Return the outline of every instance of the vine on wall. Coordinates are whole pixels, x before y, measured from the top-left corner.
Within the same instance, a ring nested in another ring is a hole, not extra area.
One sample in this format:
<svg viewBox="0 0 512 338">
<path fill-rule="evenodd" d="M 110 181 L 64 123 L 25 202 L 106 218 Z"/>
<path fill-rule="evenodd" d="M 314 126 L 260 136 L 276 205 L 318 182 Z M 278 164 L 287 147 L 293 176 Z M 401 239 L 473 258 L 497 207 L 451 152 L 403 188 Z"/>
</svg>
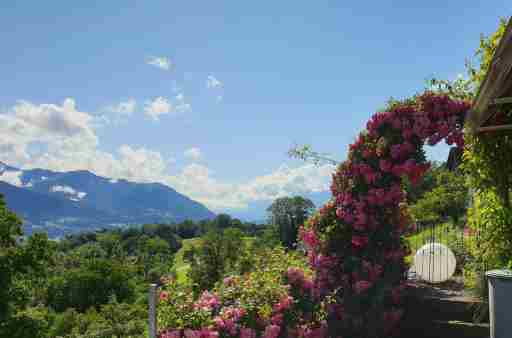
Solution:
<svg viewBox="0 0 512 338">
<path fill-rule="evenodd" d="M 493 132 L 474 134 L 467 130 L 465 137 L 467 146 L 464 152 L 463 169 L 467 177 L 469 186 L 475 191 L 473 195 L 474 205 L 468 212 L 468 224 L 473 235 L 469 239 L 469 248 L 472 259 L 466 270 L 466 281 L 469 286 L 474 288 L 480 296 L 487 297 L 487 284 L 483 275 L 486 270 L 510 266 L 512 261 L 512 219 L 511 200 L 512 178 L 512 134 L 508 132 Z M 479 47 L 476 53 L 479 63 L 478 69 L 469 65 L 470 80 L 474 88 L 478 88 L 485 77 L 493 58 L 494 53 L 506 28 L 508 19 L 502 19 L 497 30 L 488 37 L 482 36 Z M 489 122 L 490 125 L 512 124 L 512 104 L 504 104 L 496 107 L 496 113 Z"/>
</svg>

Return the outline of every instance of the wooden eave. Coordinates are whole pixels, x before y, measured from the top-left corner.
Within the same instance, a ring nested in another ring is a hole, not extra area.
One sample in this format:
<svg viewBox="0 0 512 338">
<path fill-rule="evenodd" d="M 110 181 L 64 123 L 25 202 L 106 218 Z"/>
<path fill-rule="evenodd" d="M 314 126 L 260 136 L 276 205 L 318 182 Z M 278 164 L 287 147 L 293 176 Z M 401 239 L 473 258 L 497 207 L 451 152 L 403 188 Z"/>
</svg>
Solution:
<svg viewBox="0 0 512 338">
<path fill-rule="evenodd" d="M 465 124 L 474 132 L 505 130 L 512 129 L 512 125 L 502 126 L 484 126 L 488 120 L 492 117 L 495 111 L 492 107 L 505 101 L 511 100 L 512 94 L 512 19 L 510 19 L 507 25 L 506 30 L 495 52 L 489 69 L 479 89 L 476 97 L 473 103 L 471 111 L 467 114 Z"/>
</svg>

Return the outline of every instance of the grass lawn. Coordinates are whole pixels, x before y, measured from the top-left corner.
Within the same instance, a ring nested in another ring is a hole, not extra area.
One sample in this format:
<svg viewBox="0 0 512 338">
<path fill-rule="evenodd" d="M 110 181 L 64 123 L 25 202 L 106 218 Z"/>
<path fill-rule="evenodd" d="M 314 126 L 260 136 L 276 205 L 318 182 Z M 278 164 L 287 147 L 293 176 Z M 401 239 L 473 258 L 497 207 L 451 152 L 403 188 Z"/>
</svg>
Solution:
<svg viewBox="0 0 512 338">
<path fill-rule="evenodd" d="M 183 261 L 183 256 L 185 251 L 194 246 L 199 246 L 202 242 L 202 238 L 193 238 L 191 239 L 184 239 L 182 242 L 182 246 L 180 250 L 176 253 L 174 267 L 176 271 L 177 275 L 177 281 L 180 283 L 187 283 L 187 273 L 190 267 L 190 265 Z"/>
</svg>

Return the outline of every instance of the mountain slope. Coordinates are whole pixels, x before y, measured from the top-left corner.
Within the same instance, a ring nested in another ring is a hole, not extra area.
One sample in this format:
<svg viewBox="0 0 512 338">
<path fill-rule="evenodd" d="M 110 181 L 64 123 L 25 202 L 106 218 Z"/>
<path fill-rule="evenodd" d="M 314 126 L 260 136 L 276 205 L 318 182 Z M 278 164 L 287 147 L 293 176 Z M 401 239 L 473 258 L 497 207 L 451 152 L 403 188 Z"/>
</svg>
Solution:
<svg viewBox="0 0 512 338">
<path fill-rule="evenodd" d="M 66 233 L 81 231 L 81 230 L 98 229 L 111 223 L 115 220 L 115 216 L 92 208 L 86 207 L 74 201 L 68 200 L 39 193 L 24 188 L 20 188 L 4 182 L 0 182 L 0 192 L 4 197 L 9 208 L 17 214 L 23 221 L 25 233 L 29 234 L 36 231 L 47 231 L 50 237 L 56 237 Z"/>
<path fill-rule="evenodd" d="M 162 184 L 154 183 L 136 183 L 123 180 L 114 180 L 98 176 L 88 171 L 56 172 L 42 169 L 20 170 L 6 165 L 0 162 L 0 193 L 4 194 L 10 208 L 23 217 L 26 230 L 30 232 L 36 229 L 49 229 L 53 238 L 56 233 L 62 234 L 79 231 L 132 224 L 180 222 L 188 218 L 195 221 L 214 218 L 215 214 L 199 203 Z M 1 181 L 4 171 L 11 175 L 18 171 L 22 186 L 15 186 Z"/>
</svg>

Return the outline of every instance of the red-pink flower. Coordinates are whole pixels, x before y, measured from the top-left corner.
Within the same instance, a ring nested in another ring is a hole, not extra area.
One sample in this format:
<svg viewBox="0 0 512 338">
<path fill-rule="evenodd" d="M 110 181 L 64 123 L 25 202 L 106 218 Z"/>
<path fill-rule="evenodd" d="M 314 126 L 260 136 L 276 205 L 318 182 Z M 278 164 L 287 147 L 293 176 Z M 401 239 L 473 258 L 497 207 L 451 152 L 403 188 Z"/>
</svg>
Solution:
<svg viewBox="0 0 512 338">
<path fill-rule="evenodd" d="M 240 338 L 256 338 L 256 332 L 254 329 L 250 328 L 241 328 L 240 331 Z"/>
<path fill-rule="evenodd" d="M 366 247 L 368 244 L 368 237 L 364 236 L 360 236 L 356 235 L 357 236 L 352 236 L 352 246 L 357 249 L 360 249 Z"/>
<path fill-rule="evenodd" d="M 169 298 L 169 293 L 166 291 L 161 291 L 159 297 L 161 301 L 167 301 Z"/>
<path fill-rule="evenodd" d="M 165 331 L 159 335 L 159 338 L 181 338 L 181 330 L 168 330 L 170 331 Z"/>
<path fill-rule="evenodd" d="M 271 323 L 280 326 L 282 323 L 284 318 L 282 313 L 279 313 L 272 316 L 271 321 Z"/>
<path fill-rule="evenodd" d="M 371 288 L 372 284 L 371 282 L 363 280 L 359 281 L 357 281 L 354 285 L 354 289 L 356 293 L 356 294 L 360 294 Z"/>
<path fill-rule="evenodd" d="M 396 287 L 392 289 L 391 294 L 392 299 L 394 304 L 398 304 L 401 302 L 401 298 L 402 288 L 400 287 Z"/>
<path fill-rule="evenodd" d="M 184 332 L 184 334 L 185 338 L 201 338 L 201 332 L 200 330 L 196 330 L 186 329 Z"/>
<path fill-rule="evenodd" d="M 389 161 L 385 159 L 381 159 L 379 162 L 380 169 L 384 172 L 390 172 L 392 167 L 392 163 Z"/>
<path fill-rule="evenodd" d="M 276 325 L 272 324 L 265 328 L 265 330 L 263 334 L 263 338 L 277 338 L 279 335 L 280 331 L 280 327 Z"/>
</svg>

